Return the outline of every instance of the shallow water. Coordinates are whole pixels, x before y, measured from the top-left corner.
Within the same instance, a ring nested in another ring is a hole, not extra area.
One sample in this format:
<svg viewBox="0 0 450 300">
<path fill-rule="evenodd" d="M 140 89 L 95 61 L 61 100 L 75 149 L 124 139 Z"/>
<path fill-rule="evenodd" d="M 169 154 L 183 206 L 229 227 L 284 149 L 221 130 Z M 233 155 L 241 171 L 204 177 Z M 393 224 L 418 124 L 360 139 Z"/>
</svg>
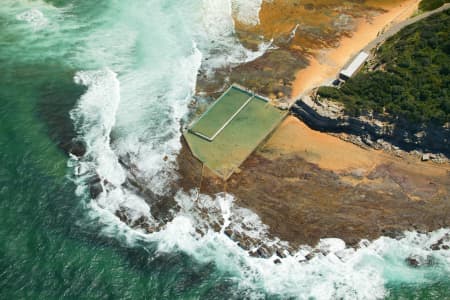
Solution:
<svg viewBox="0 0 450 300">
<path fill-rule="evenodd" d="M 176 174 L 175 158 L 179 148 L 179 127 L 186 121 L 187 106 L 195 88 L 197 72 L 201 69 L 212 76 L 215 68 L 252 60 L 262 53 L 268 45 L 262 44 L 259 53 L 243 48 L 234 36 L 232 13 L 256 23 L 253 7 L 246 1 L 133 1 L 48 1 L 4 0 L 0 9 L 0 97 L 2 105 L 0 109 L 0 239 L 0 292 L 3 299 L 112 298 L 200 298 L 215 299 L 242 298 L 284 298 L 288 297 L 326 299 L 334 298 L 363 299 L 381 297 L 396 299 L 441 299 L 450 294 L 450 254 L 444 251 L 432 252 L 428 246 L 445 231 L 436 232 L 429 236 L 410 233 L 401 241 L 383 238 L 356 251 L 343 251 L 340 241 L 324 241 L 323 248 L 330 248 L 331 254 L 300 265 L 301 251 L 284 259 L 282 264 L 276 265 L 270 260 L 251 258 L 223 233 L 225 226 L 243 227 L 253 237 L 265 237 L 266 228 L 252 212 L 235 206 L 231 195 L 219 195 L 213 199 L 201 195 L 177 193 L 175 200 L 181 208 L 161 231 L 151 234 L 129 229 L 113 215 L 118 207 L 126 208 L 135 219 L 145 215 L 156 224 L 149 205 L 141 198 L 122 186 L 127 172 L 118 162 L 118 156 L 127 155 L 148 181 L 154 195 L 164 195 Z M 81 160 L 67 157 L 63 150 L 74 136 L 87 143 L 87 155 Z M 95 201 L 90 199 L 86 183 L 95 174 L 108 181 L 103 187 L 107 190 Z M 433 266 L 415 269 L 407 266 L 404 260 L 411 253 L 434 256 Z M 211 216 L 225 221 L 219 234 L 210 230 L 199 209 L 207 209 Z M 207 229 L 202 237 L 195 230 L 200 227 Z"/>
</svg>

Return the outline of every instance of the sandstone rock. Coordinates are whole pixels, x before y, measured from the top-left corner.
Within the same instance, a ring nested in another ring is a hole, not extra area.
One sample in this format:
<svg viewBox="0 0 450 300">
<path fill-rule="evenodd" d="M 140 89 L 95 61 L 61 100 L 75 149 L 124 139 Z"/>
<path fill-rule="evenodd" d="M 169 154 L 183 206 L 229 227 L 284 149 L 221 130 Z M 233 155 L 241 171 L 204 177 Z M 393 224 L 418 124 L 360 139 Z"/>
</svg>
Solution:
<svg viewBox="0 0 450 300">
<path fill-rule="evenodd" d="M 233 231 L 230 229 L 228 228 L 224 231 L 225 235 L 226 235 L 230 238 L 232 238 L 233 234 Z"/>
<path fill-rule="evenodd" d="M 220 232 L 221 228 L 222 228 L 221 224 L 217 223 L 219 222 L 214 222 L 211 224 L 211 228 L 216 232 Z"/>
</svg>

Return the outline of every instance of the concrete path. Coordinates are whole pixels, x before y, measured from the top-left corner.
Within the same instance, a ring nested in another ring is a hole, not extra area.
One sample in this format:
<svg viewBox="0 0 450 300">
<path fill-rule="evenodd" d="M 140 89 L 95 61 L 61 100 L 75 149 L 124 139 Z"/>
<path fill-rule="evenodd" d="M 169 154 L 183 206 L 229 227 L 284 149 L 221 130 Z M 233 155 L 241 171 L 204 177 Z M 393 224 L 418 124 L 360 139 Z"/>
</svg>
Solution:
<svg viewBox="0 0 450 300">
<path fill-rule="evenodd" d="M 365 47 L 364 47 L 363 51 L 370 53 L 370 51 L 378 46 L 383 43 L 383 42 L 397 33 L 405 27 L 419 21 L 432 15 L 446 10 L 450 8 L 450 3 L 448 3 L 434 10 L 427 12 L 421 14 L 412 18 L 408 19 L 393 26 L 389 28 L 389 29 L 382 33 Z"/>
</svg>

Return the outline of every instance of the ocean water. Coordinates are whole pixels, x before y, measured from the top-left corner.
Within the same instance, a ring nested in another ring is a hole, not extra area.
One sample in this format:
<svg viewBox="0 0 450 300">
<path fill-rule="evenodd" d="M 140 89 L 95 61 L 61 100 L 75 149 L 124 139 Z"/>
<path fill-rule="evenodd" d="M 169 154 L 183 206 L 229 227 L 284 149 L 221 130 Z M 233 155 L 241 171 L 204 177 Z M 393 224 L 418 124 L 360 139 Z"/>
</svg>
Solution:
<svg viewBox="0 0 450 300">
<path fill-rule="evenodd" d="M 177 192 L 173 199 L 180 209 L 173 211 L 169 221 L 161 221 L 152 214 L 151 200 L 141 198 L 123 185 L 128 171 L 118 161 L 124 157 L 133 165 L 156 198 L 165 196 L 177 175 L 176 156 L 180 148 L 180 129 L 188 119 L 188 105 L 195 90 L 197 72 L 213 77 L 215 69 L 253 60 L 265 52 L 271 41 L 261 43 L 259 51 L 246 50 L 235 37 L 233 16 L 240 21 L 256 25 L 261 1 L 225 0 L 145 0 L 123 1 L 56 0 L 52 1 L 3 0 L 0 9 L 0 121 L 0 294 L 3 299 L 117 298 L 124 299 L 262 299 L 379 299 L 450 299 L 450 251 L 432 251 L 429 246 L 450 230 L 444 229 L 428 234 L 407 232 L 401 241 L 383 237 L 373 242 L 362 241 L 359 250 L 347 249 L 341 240 L 325 239 L 317 246 L 329 254 L 300 263 L 311 248 L 304 247 L 283 259 L 281 264 L 274 264 L 273 259 L 252 258 L 224 234 L 224 229 L 229 226 L 270 243 L 286 243 L 267 239 L 267 228 L 253 212 L 236 206 L 231 195 L 220 194 L 212 198 L 193 191 L 187 193 Z M 127 227 L 113 214 L 119 208 L 127 211 L 133 220 L 144 217 L 160 231 L 150 234 Z M 87 154 L 81 159 L 68 156 L 63 150 L 73 138 L 87 144 Z M 91 200 L 87 182 L 98 176 L 105 191 L 95 200 Z M 405 260 L 410 254 L 432 261 L 431 265 L 418 268 L 409 267 Z M 222 225 L 219 233 L 210 229 L 211 218 Z"/>
</svg>

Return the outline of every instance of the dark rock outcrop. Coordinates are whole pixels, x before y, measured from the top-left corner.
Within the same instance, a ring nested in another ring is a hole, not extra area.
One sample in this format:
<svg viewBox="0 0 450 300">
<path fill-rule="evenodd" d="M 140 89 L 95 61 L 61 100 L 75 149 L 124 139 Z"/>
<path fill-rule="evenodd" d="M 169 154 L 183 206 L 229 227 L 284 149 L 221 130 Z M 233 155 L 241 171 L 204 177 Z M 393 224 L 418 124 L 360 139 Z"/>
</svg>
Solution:
<svg viewBox="0 0 450 300">
<path fill-rule="evenodd" d="M 86 144 L 82 141 L 78 140 L 74 140 L 70 145 L 68 151 L 73 155 L 77 157 L 82 157 L 85 155 L 86 151 Z"/>
<path fill-rule="evenodd" d="M 104 190 L 102 185 L 101 183 L 101 179 L 97 174 L 88 181 L 90 195 L 92 199 L 96 199 L 103 191 Z"/>
<path fill-rule="evenodd" d="M 432 256 L 428 256 L 424 257 L 417 255 L 411 255 L 405 259 L 406 262 L 409 266 L 417 268 L 420 267 L 426 266 L 430 266 L 434 264 L 434 260 Z"/>
<path fill-rule="evenodd" d="M 438 250 L 449 250 L 450 248 L 450 246 L 447 244 L 450 244 L 450 235 L 448 234 L 447 234 L 441 238 L 436 242 L 430 246 L 430 249 L 435 251 Z"/>
<path fill-rule="evenodd" d="M 291 107 L 291 112 L 310 127 L 315 130 L 331 133 L 345 133 L 358 136 L 368 145 L 372 147 L 376 147 L 372 141 L 383 140 L 393 145 L 406 151 L 411 151 L 416 150 L 424 152 L 441 153 L 450 158 L 450 130 L 447 128 L 431 124 L 426 125 L 412 123 L 402 119 L 383 116 L 374 116 L 377 120 L 395 125 L 393 126 L 382 126 L 378 125 L 374 122 L 370 122 L 356 117 L 346 116 L 335 118 L 328 117 L 321 114 L 300 99 Z"/>
</svg>

